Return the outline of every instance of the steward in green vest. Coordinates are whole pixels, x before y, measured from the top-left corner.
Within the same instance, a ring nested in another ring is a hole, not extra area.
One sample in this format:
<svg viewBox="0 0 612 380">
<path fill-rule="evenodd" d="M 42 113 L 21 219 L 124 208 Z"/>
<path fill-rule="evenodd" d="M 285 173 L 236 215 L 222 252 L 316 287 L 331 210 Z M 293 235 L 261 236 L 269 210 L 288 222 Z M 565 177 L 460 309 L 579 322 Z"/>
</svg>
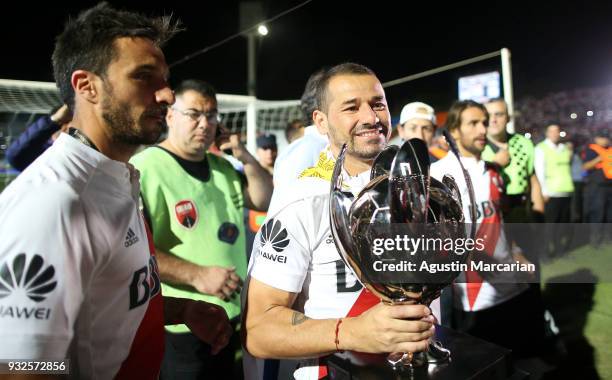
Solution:
<svg viewBox="0 0 612 380">
<path fill-rule="evenodd" d="M 267 210 L 272 192 L 272 177 L 242 145 L 238 135 L 221 134 L 215 89 L 207 83 L 197 80 L 186 80 L 174 89 L 176 101 L 167 111 L 168 137 L 157 146 L 148 148 L 132 158 L 132 162 L 141 173 L 141 194 L 143 210 L 151 228 L 162 285 L 162 291 L 166 296 L 183 297 L 217 304 L 225 310 L 234 328 L 229 344 L 214 356 L 211 347 L 189 332 L 185 325 L 167 325 L 165 350 L 160 377 L 164 379 L 178 378 L 185 379 L 203 378 L 222 373 L 232 378 L 236 353 L 241 347 L 237 329 L 240 313 L 240 294 L 247 269 L 243 207 L 261 211 Z M 219 149 L 230 151 L 236 160 L 242 164 L 242 173 L 238 172 L 228 160 L 208 152 L 214 142 Z M 146 128 L 146 119 L 141 122 L 141 128 Z"/>
<path fill-rule="evenodd" d="M 507 125 L 510 119 L 505 101 L 500 98 L 489 100 L 485 105 L 489 114 L 489 124 L 487 130 L 487 143 L 481 157 L 485 161 L 496 163 L 502 167 L 502 176 L 504 180 L 507 202 L 504 218 L 505 223 L 529 223 L 533 221 L 533 211 L 543 214 L 544 210 L 544 203 L 539 182 L 534 172 L 534 146 L 530 140 L 519 134 L 507 134 Z"/>
<path fill-rule="evenodd" d="M 561 254 L 569 249 L 574 231 L 566 225 L 571 222 L 571 204 L 574 188 L 571 172 L 571 166 L 572 150 L 566 145 L 560 142 L 561 132 L 559 125 L 551 124 L 546 127 L 546 139 L 536 146 L 535 161 L 536 174 L 542 185 L 542 191 L 546 201 L 544 219 L 547 224 L 545 237 L 546 253 L 552 257 Z"/>
<path fill-rule="evenodd" d="M 190 162 L 182 159 L 161 147 L 156 146 L 147 149 L 132 158 L 131 162 L 139 169 L 143 207 L 151 228 L 155 247 L 159 250 L 169 253 L 181 259 L 200 266 L 217 266 L 225 268 L 235 268 L 236 275 L 241 278 L 246 277 L 245 233 L 243 219 L 243 209 L 242 180 L 239 174 L 228 161 L 208 152 L 204 161 L 190 167 Z M 232 297 L 226 301 L 216 296 L 203 294 L 190 287 L 162 281 L 162 292 L 166 296 L 195 299 L 217 304 L 225 309 L 230 320 L 240 314 L 240 300 L 236 297 Z M 167 330 L 175 332 L 188 332 L 186 325 L 168 325 Z M 201 166 L 199 172 L 209 172 L 201 176 L 189 174 L 198 171 L 197 166 Z"/>
<path fill-rule="evenodd" d="M 571 175 L 571 160 L 572 152 L 566 145 L 554 147 L 546 140 L 539 143 L 536 147 L 542 151 L 544 164 L 544 186 L 546 193 L 551 195 L 573 193 L 574 187 Z"/>
</svg>

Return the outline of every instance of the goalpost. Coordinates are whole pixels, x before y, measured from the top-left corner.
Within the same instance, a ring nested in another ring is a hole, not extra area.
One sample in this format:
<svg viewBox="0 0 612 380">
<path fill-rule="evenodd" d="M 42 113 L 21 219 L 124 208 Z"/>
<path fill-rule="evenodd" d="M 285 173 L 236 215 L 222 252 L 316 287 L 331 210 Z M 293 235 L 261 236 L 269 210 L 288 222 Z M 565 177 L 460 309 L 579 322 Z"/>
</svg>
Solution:
<svg viewBox="0 0 612 380">
<path fill-rule="evenodd" d="M 21 134 L 27 126 L 41 116 L 49 113 L 51 109 L 62 104 L 57 87 L 54 82 L 42 82 L 0 79 L 0 192 L 18 173 L 5 162 L 5 152 L 11 142 Z M 251 96 L 228 94 L 217 94 L 218 105 L 222 124 L 232 132 L 246 135 L 247 148 L 251 153 L 255 153 L 257 135 L 264 132 L 276 135 L 280 150 L 285 144 L 284 129 L 290 121 L 303 118 L 299 104 L 299 100 L 273 101 L 262 100 Z"/>
<path fill-rule="evenodd" d="M 508 115 L 514 115 L 514 107 L 513 86 L 511 64 L 511 57 L 510 50 L 505 47 L 500 50 L 456 62 L 425 71 L 382 83 L 383 87 L 386 88 L 423 78 L 436 74 L 451 70 L 478 62 L 491 59 L 499 56 L 500 58 L 503 94 L 508 107 Z M 514 125 L 512 117 L 507 126 L 508 132 L 513 134 L 515 131 Z"/>
<path fill-rule="evenodd" d="M 4 158 L 6 150 L 11 142 L 35 119 L 47 113 L 54 107 L 62 103 L 55 83 L 0 79 L 0 192 L 18 173 L 8 166 Z M 256 149 L 256 138 L 259 133 L 270 133 L 276 135 L 279 149 L 283 148 L 287 143 L 283 132 L 288 122 L 297 119 L 303 119 L 299 100 L 271 101 L 262 100 L 251 96 L 228 94 L 217 94 L 218 105 L 223 125 L 232 132 L 246 135 L 247 149 L 254 154 Z M 504 98 L 508 104 L 509 114 L 513 114 L 514 106 L 511 71 L 510 50 L 504 49 L 457 62 L 383 83 L 386 88 L 496 57 L 501 57 L 501 72 Z M 509 132 L 514 132 L 513 124 L 508 123 Z"/>
<path fill-rule="evenodd" d="M 271 101 L 262 100 L 251 96 L 224 94 L 217 94 L 217 98 L 219 103 L 219 109 L 222 120 L 222 124 L 232 132 L 246 134 L 247 149 L 253 154 L 256 149 L 256 138 L 259 133 L 269 133 L 274 134 L 277 138 L 279 150 L 283 148 L 287 144 L 284 134 L 284 130 L 288 123 L 296 119 L 303 119 L 302 113 L 299 100 Z"/>
</svg>

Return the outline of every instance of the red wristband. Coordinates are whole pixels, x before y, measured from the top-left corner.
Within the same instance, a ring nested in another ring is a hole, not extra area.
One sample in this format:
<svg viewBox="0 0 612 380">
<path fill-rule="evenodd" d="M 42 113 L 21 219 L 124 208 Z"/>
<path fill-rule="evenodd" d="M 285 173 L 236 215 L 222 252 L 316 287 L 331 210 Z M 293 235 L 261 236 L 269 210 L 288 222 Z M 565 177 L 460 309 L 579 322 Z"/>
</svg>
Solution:
<svg viewBox="0 0 612 380">
<path fill-rule="evenodd" d="M 339 346 L 339 331 L 340 325 L 343 321 L 343 319 L 341 318 L 337 320 L 335 331 L 335 343 L 336 351 L 338 352 L 340 351 Z"/>
</svg>

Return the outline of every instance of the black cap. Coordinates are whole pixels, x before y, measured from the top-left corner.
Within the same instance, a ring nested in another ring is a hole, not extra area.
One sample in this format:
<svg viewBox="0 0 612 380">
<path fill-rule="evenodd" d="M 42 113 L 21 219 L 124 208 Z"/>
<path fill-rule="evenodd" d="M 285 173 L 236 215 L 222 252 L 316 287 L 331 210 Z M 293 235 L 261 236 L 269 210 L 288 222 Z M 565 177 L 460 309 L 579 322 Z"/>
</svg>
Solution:
<svg viewBox="0 0 612 380">
<path fill-rule="evenodd" d="M 277 148 L 276 137 L 275 135 L 269 134 L 265 134 L 260 136 L 256 138 L 256 144 L 258 148 L 267 149 L 275 149 Z"/>
</svg>

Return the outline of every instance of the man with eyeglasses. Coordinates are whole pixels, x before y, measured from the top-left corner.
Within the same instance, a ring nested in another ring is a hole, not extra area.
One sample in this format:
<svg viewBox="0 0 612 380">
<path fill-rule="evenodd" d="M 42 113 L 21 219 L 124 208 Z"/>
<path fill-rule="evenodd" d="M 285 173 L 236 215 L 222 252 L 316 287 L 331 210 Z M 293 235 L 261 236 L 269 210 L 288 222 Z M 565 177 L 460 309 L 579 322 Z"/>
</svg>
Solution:
<svg viewBox="0 0 612 380">
<path fill-rule="evenodd" d="M 167 139 L 135 156 L 131 161 L 140 171 L 142 207 L 151 227 L 158 260 L 164 294 L 206 301 L 222 306 L 231 320 L 237 321 L 240 311 L 239 294 L 246 271 L 245 233 L 243 219 L 243 207 L 258 210 L 267 210 L 272 190 L 272 178 L 241 143 L 238 135 L 232 135 L 219 148 L 223 150 L 231 149 L 233 156 L 244 164 L 244 174 L 238 173 L 227 160 L 206 151 L 215 141 L 219 124 L 216 95 L 212 86 L 200 80 L 185 80 L 175 90 L 176 102 L 168 110 L 166 117 L 168 128 Z M 160 378 L 196 379 L 210 373 L 225 373 L 232 377 L 234 363 L 234 354 L 240 343 L 236 332 L 228 346 L 213 358 L 210 355 L 210 348 L 194 337 L 184 325 L 176 325 L 166 329 L 167 344 Z"/>
</svg>

